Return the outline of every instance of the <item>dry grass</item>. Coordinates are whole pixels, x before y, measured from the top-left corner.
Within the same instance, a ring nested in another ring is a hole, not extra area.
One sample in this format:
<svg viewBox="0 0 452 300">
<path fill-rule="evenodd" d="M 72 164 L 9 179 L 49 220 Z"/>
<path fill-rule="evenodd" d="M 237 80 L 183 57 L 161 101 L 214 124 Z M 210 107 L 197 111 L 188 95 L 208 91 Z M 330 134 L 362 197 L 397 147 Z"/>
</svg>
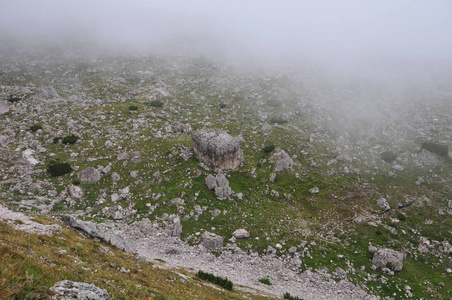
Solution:
<svg viewBox="0 0 452 300">
<path fill-rule="evenodd" d="M 232 292 L 224 290 L 214 289 L 205 285 L 193 274 L 186 273 L 184 278 L 179 275 L 181 271 L 167 270 L 161 269 L 150 263 L 146 263 L 138 260 L 132 255 L 117 250 L 105 244 L 98 243 L 77 233 L 70 229 L 63 227 L 63 232 L 50 237 L 18 231 L 0 221 L 0 299 L 47 299 L 52 295 L 48 288 L 57 282 L 65 279 L 90 283 L 107 290 L 110 295 L 110 299 L 242 299 L 269 299 L 261 296 L 252 295 L 237 291 Z M 114 255 L 104 253 L 99 249 L 101 245 L 109 249 Z M 42 222 L 48 221 L 41 217 Z"/>
</svg>

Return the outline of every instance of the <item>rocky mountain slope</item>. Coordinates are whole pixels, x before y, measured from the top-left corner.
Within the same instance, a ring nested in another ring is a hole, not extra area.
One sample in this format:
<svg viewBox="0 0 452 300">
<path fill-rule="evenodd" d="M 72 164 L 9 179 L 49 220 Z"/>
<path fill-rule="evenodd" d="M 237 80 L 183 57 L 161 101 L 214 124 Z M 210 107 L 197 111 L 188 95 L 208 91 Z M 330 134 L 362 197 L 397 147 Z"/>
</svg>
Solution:
<svg viewBox="0 0 452 300">
<path fill-rule="evenodd" d="M 445 299 L 451 297 L 452 209 L 450 140 L 452 103 L 450 85 L 408 85 L 398 88 L 353 79 L 347 82 L 305 69 L 278 71 L 249 68 L 174 54 L 140 56 L 42 49 L 31 51 L 4 48 L 0 58 L 0 197 L 9 208 L 30 213 L 62 217 L 75 228 L 127 251 L 134 252 L 144 260 L 164 259 L 170 265 L 205 270 L 280 298 L 285 291 L 304 299 L 430 298 Z"/>
</svg>

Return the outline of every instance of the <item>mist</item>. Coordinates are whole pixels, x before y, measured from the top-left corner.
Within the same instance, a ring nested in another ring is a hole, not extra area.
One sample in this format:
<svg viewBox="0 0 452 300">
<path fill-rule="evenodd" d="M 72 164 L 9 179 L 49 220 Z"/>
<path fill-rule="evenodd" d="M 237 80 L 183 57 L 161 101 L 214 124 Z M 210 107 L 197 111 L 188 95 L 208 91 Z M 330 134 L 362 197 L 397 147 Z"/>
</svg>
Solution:
<svg viewBox="0 0 452 300">
<path fill-rule="evenodd" d="M 280 72 L 296 71 L 311 89 L 326 89 L 329 96 L 318 96 L 314 101 L 320 102 L 325 101 L 335 111 L 337 119 L 346 118 L 371 119 L 388 117 L 385 113 L 375 114 L 376 106 L 384 107 L 383 111 L 390 110 L 395 102 L 409 102 L 414 91 L 450 91 L 452 73 L 452 40 L 449 35 L 452 28 L 452 2 L 447 0 L 425 1 L 399 0 L 360 1 L 356 0 L 332 1 L 290 1 L 248 0 L 210 1 L 206 0 L 174 1 L 114 0 L 78 1 L 26 0 L 2 0 L 0 14 L 0 38 L 4 44 L 19 44 L 30 49 L 55 45 L 64 48 L 95 48 L 105 52 L 146 55 L 176 53 L 194 57 L 199 56 L 206 57 L 214 61 L 232 63 L 244 67 L 269 69 Z"/>
<path fill-rule="evenodd" d="M 3 0 L 0 15 L 0 36 L 11 38 L 25 42 L 44 43 L 78 39 L 104 46 L 132 51 L 150 51 L 167 47 L 177 47 L 205 54 L 217 55 L 234 59 L 247 60 L 251 59 L 260 63 L 284 63 L 310 60 L 319 63 L 331 65 L 363 64 L 397 59 L 428 62 L 446 61 L 451 62 L 452 44 L 450 33 L 452 26 L 452 3 L 445 1 L 355 1 L 267 1 L 211 1 L 203 0 L 181 1 L 103 1 Z"/>
</svg>

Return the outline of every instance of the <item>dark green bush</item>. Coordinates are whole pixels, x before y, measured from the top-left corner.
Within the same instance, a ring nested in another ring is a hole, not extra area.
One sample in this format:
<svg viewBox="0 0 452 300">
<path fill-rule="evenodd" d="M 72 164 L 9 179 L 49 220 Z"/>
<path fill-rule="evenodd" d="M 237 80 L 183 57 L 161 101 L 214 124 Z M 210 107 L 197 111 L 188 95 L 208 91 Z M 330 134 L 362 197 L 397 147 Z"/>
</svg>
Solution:
<svg viewBox="0 0 452 300">
<path fill-rule="evenodd" d="M 129 106 L 129 110 L 132 111 L 137 111 L 138 110 L 138 106 L 134 105 L 130 105 L 132 106 Z"/>
<path fill-rule="evenodd" d="M 260 278 L 259 281 L 260 282 L 266 285 L 270 285 L 268 286 L 272 285 L 272 284 L 268 278 Z"/>
<path fill-rule="evenodd" d="M 8 100 L 8 102 L 13 103 L 18 102 L 23 99 L 21 98 L 13 95 L 9 95 Z"/>
<path fill-rule="evenodd" d="M 283 294 L 283 298 L 289 300 L 303 300 L 303 299 L 297 296 L 293 296 L 289 293 L 287 292 Z"/>
<path fill-rule="evenodd" d="M 150 102 L 149 101 L 149 106 L 156 107 L 163 107 L 164 103 L 162 101 L 158 100 L 154 100 Z"/>
<path fill-rule="evenodd" d="M 223 103 L 220 103 L 219 105 L 220 109 L 228 107 L 227 106 L 227 104 Z"/>
<path fill-rule="evenodd" d="M 210 273 L 204 272 L 200 270 L 197 274 L 198 277 L 203 280 L 208 281 L 215 284 L 220 286 L 228 290 L 232 290 L 233 288 L 233 283 L 229 280 L 226 278 L 219 277 L 214 275 Z"/>
<path fill-rule="evenodd" d="M 406 220 L 406 216 L 402 213 L 401 212 L 397 212 L 396 214 L 396 218 L 400 220 L 400 221 L 404 221 Z"/>
<path fill-rule="evenodd" d="M 66 136 L 62 138 L 62 143 L 66 145 L 69 144 L 75 144 L 79 138 L 79 137 L 73 134 Z"/>
<path fill-rule="evenodd" d="M 270 153 L 275 149 L 275 145 L 271 144 L 267 145 L 265 145 L 262 149 L 263 152 L 266 153 Z"/>
<path fill-rule="evenodd" d="M 81 183 L 81 181 L 77 179 L 73 180 L 72 184 L 75 185 L 80 185 Z"/>
<path fill-rule="evenodd" d="M 73 171 L 73 170 L 69 163 L 65 163 L 53 162 L 49 164 L 47 168 L 47 172 L 53 177 L 64 175 L 69 173 Z"/>
<path fill-rule="evenodd" d="M 389 163 L 397 159 L 397 155 L 391 151 L 385 151 L 380 154 L 381 159 L 385 161 L 387 163 Z"/>
<path fill-rule="evenodd" d="M 269 121 L 269 123 L 273 124 L 277 123 L 275 124 L 284 124 L 289 122 L 285 119 L 281 117 L 272 117 Z"/>
<path fill-rule="evenodd" d="M 62 137 L 54 137 L 53 139 L 53 143 L 56 144 L 61 140 L 62 140 Z"/>
<path fill-rule="evenodd" d="M 423 142 L 421 148 L 433 153 L 443 156 L 449 155 L 448 154 L 448 147 L 444 145 L 441 145 L 437 143 L 433 142 Z"/>
<path fill-rule="evenodd" d="M 33 125 L 28 129 L 33 132 L 37 132 L 37 131 L 42 129 L 42 126 L 38 124 L 34 124 L 36 125 Z"/>
</svg>

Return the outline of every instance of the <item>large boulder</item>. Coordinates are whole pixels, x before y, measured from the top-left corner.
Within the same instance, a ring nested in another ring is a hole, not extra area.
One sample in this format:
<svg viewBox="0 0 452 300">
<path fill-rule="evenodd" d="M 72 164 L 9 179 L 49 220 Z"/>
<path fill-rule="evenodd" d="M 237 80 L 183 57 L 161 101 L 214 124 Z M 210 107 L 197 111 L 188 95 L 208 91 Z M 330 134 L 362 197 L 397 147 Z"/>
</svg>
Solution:
<svg viewBox="0 0 452 300">
<path fill-rule="evenodd" d="M 200 129 L 192 133 L 192 138 L 194 145 L 194 152 L 198 159 L 202 161 L 213 165 L 218 168 L 225 170 L 236 170 L 243 164 L 244 160 L 243 154 L 238 139 L 233 137 L 224 131 L 212 129 Z"/>
<path fill-rule="evenodd" d="M 224 238 L 220 236 L 210 232 L 204 232 L 201 239 L 201 243 L 204 247 L 205 249 L 210 250 L 215 250 L 223 247 L 224 239 Z"/>
<path fill-rule="evenodd" d="M 386 248 L 382 248 L 375 251 L 372 261 L 372 263 L 375 267 L 383 269 L 389 269 L 393 271 L 401 271 L 403 267 L 403 262 L 404 256 L 402 252 L 401 252 Z"/>
<path fill-rule="evenodd" d="M 53 86 L 45 86 L 38 88 L 35 93 L 35 96 L 42 98 L 48 99 L 59 98 L 59 94 L 56 91 Z"/>
<path fill-rule="evenodd" d="M 109 295 L 107 291 L 98 287 L 94 285 L 82 282 L 76 282 L 67 280 L 63 280 L 56 283 L 49 289 L 57 294 L 51 299 L 68 300 L 72 300 L 76 299 L 83 300 L 109 300 Z"/>
<path fill-rule="evenodd" d="M 276 149 L 274 153 L 270 158 L 271 160 L 275 162 L 274 171 L 275 172 L 287 171 L 291 171 L 294 163 L 290 156 L 283 150 L 281 149 Z"/>
<path fill-rule="evenodd" d="M 91 184 L 99 182 L 101 178 L 101 172 L 96 169 L 92 167 L 88 167 L 90 168 L 85 169 L 79 173 L 78 172 L 77 177 L 81 182 Z"/>
</svg>

